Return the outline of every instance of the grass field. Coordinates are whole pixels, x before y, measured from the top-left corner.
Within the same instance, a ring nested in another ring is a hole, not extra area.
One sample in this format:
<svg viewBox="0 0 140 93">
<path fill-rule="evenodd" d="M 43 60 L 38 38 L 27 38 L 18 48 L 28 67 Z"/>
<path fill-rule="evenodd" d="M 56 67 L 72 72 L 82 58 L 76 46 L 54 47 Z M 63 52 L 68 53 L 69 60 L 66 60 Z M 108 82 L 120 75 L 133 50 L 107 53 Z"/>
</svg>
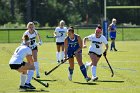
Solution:
<svg viewBox="0 0 140 93">
<path fill-rule="evenodd" d="M 42 80 L 42 82 L 48 82 L 50 86 L 47 88 L 44 87 L 38 83 L 36 81 L 32 80 L 32 84 L 38 88 L 34 91 L 27 91 L 29 92 L 40 93 L 38 92 L 55 93 L 106 93 L 139 93 L 140 91 L 140 54 L 139 56 L 140 50 L 140 41 L 118 41 L 116 42 L 117 46 L 117 49 L 120 50 L 116 52 L 112 52 L 108 51 L 108 55 L 107 56 L 110 63 L 115 73 L 114 77 L 111 77 L 111 73 L 105 60 L 102 56 L 99 62 L 97 70 L 97 75 L 100 79 L 96 82 L 91 81 L 87 83 L 84 79 L 79 69 L 77 62 L 75 62 L 75 67 L 74 71 L 73 80 L 72 82 L 68 80 L 67 76 L 68 74 L 67 69 L 69 65 L 67 63 L 62 65 L 56 70 L 54 72 L 47 76 L 44 75 L 44 71 L 48 71 L 52 68 L 57 65 L 55 57 L 55 52 L 56 50 L 55 43 L 45 43 L 41 46 L 39 48 L 39 53 L 38 57 L 40 64 L 40 68 L 41 76 L 40 80 Z M 19 87 L 20 75 L 18 72 L 9 69 L 8 63 L 12 53 L 19 44 L 20 43 L 16 43 L 6 44 L 8 43 L 2 44 L 1 42 L 0 47 L 0 56 L 1 60 L 0 77 L 0 93 L 21 93 L 18 88 Z M 89 49 L 85 48 L 87 49 L 83 49 L 83 62 L 90 61 L 86 51 Z M 91 72 L 92 71 L 88 70 L 88 73 L 91 77 Z"/>
</svg>

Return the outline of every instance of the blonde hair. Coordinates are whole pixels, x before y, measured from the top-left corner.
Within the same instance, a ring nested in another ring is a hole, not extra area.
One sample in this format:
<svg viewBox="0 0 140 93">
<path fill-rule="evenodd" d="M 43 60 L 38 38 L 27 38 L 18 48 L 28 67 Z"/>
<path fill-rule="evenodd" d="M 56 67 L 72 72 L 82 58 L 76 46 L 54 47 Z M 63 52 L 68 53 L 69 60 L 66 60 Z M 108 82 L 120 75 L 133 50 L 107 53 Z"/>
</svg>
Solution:
<svg viewBox="0 0 140 93">
<path fill-rule="evenodd" d="M 116 23 L 116 19 L 114 17 L 112 20 L 113 23 L 115 21 Z"/>
<path fill-rule="evenodd" d="M 28 22 L 27 26 L 27 30 L 31 24 L 35 29 L 35 26 L 33 22 Z"/>
<path fill-rule="evenodd" d="M 65 25 L 65 21 L 63 19 L 62 21 L 61 19 L 60 24 L 64 23 Z"/>
</svg>

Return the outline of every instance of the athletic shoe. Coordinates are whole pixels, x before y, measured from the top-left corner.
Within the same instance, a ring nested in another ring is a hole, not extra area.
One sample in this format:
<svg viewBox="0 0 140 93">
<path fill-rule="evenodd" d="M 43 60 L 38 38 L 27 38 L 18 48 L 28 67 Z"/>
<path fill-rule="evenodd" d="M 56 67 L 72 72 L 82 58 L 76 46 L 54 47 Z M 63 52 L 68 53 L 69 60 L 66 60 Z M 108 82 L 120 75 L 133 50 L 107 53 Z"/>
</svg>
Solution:
<svg viewBox="0 0 140 93">
<path fill-rule="evenodd" d="M 113 51 L 111 48 L 110 51 Z"/>
<path fill-rule="evenodd" d="M 32 85 L 30 84 L 32 83 L 27 84 L 26 82 L 25 85 L 27 88 L 28 89 L 37 89 Z"/>
<path fill-rule="evenodd" d="M 62 62 L 64 62 L 63 58 L 61 61 Z"/>
<path fill-rule="evenodd" d="M 89 77 L 87 77 L 85 78 L 87 82 L 91 80 L 91 78 Z"/>
<path fill-rule="evenodd" d="M 115 47 L 114 51 L 118 51 Z"/>
<path fill-rule="evenodd" d="M 39 72 L 37 75 L 36 73 L 36 78 L 40 78 Z"/>
<path fill-rule="evenodd" d="M 98 79 L 98 77 L 94 77 L 93 75 L 92 80 L 93 81 L 99 80 Z"/>
<path fill-rule="evenodd" d="M 72 80 L 72 75 L 70 74 L 69 73 L 68 78 L 71 82 Z"/>
<path fill-rule="evenodd" d="M 40 78 L 40 75 L 37 75 L 36 78 Z"/>
<path fill-rule="evenodd" d="M 20 86 L 19 89 L 27 89 L 27 87 L 25 86 Z"/>
<path fill-rule="evenodd" d="M 60 63 L 59 59 L 57 62 L 58 63 Z"/>
</svg>

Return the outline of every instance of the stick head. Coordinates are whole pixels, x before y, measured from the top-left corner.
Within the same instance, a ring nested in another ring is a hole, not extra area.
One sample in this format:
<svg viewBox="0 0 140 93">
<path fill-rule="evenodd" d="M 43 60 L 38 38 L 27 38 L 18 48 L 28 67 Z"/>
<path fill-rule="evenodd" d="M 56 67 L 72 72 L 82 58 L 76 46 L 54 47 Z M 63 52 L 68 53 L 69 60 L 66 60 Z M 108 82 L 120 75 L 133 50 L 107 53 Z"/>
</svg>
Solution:
<svg viewBox="0 0 140 93">
<path fill-rule="evenodd" d="M 45 71 L 45 75 L 48 75 L 47 71 Z"/>
<path fill-rule="evenodd" d="M 46 83 L 45 87 L 49 87 L 49 83 Z"/>
<path fill-rule="evenodd" d="M 114 76 L 114 72 L 111 76 L 112 78 Z"/>
</svg>

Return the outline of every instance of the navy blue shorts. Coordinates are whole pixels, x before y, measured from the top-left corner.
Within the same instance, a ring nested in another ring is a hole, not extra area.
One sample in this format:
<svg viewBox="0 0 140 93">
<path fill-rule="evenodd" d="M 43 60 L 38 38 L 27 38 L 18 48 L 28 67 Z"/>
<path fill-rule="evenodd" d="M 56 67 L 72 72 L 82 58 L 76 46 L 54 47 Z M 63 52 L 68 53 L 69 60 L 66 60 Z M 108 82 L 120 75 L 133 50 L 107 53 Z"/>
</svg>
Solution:
<svg viewBox="0 0 140 93">
<path fill-rule="evenodd" d="M 73 53 L 76 51 L 68 50 L 67 54 L 68 58 L 73 58 L 75 54 Z M 77 53 L 82 54 L 82 50 Z"/>
<path fill-rule="evenodd" d="M 26 62 L 22 61 L 24 62 L 20 64 L 9 64 L 10 68 L 13 69 L 17 70 L 18 69 L 22 66 L 25 66 Z"/>
<path fill-rule="evenodd" d="M 115 39 L 116 37 L 116 32 L 110 32 L 110 38 L 113 39 L 111 38 Z"/>
</svg>

